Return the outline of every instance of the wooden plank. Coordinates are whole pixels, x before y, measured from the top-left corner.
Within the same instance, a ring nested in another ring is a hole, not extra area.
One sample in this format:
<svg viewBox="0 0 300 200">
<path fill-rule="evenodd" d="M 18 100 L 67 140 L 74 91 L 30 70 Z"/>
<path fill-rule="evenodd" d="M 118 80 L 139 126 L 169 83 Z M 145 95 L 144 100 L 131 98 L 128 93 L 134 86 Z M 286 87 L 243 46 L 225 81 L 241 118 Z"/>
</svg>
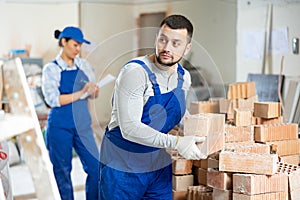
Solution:
<svg viewBox="0 0 300 200">
<path fill-rule="evenodd" d="M 252 153 L 236 152 L 231 152 L 223 151 L 220 153 L 219 164 L 219 171 L 236 172 L 252 173 L 261 174 L 272 175 L 276 173 L 277 172 L 277 168 L 278 156 L 275 154 L 256 154 Z"/>
<path fill-rule="evenodd" d="M 292 119 L 294 115 L 294 113 L 292 113 L 291 114 L 292 108 L 294 105 L 294 99 L 297 87 L 297 84 L 298 86 L 300 80 L 290 80 L 291 81 L 287 81 L 285 84 L 287 83 L 288 85 L 287 93 L 285 98 L 284 99 L 284 105 L 285 109 L 283 110 L 285 111 L 284 115 L 287 122 L 292 122 Z"/>
<path fill-rule="evenodd" d="M 30 116 L 23 114 L 18 115 L 14 115 L 9 113 L 5 113 L 4 118 L 3 120 L 0 120 L 0 129 L 2 134 L 0 134 L 0 141 L 3 141 L 8 139 L 14 136 L 21 134 L 34 128 L 34 120 Z"/>
<path fill-rule="evenodd" d="M 297 107 L 299 106 L 300 92 L 300 84 L 298 81 L 298 84 L 294 94 L 293 103 L 291 108 L 291 112 L 289 120 L 289 122 L 294 122 L 298 116 L 296 115 L 298 115 L 297 112 Z M 298 117 L 297 121 L 299 119 Z"/>
<path fill-rule="evenodd" d="M 4 67 L 4 88 L 8 98 L 11 109 L 11 114 L 14 116 L 27 116 L 33 121 L 30 123 L 33 128 L 21 134 L 18 130 L 15 134 L 20 134 L 20 140 L 23 148 L 26 160 L 25 161 L 28 166 L 32 176 L 35 188 L 37 198 L 43 200 L 56 200 L 60 199 L 58 190 L 52 169 L 52 165 L 49 158 L 48 152 L 46 148 L 42 132 L 39 125 L 38 118 L 36 113 L 23 67 L 20 58 L 16 58 L 16 59 L 5 62 Z M 1 132 L 2 135 L 12 136 L 7 132 Z M 21 122 L 18 126 L 24 126 Z M 24 129 L 28 129 L 28 127 L 23 127 Z"/>
</svg>

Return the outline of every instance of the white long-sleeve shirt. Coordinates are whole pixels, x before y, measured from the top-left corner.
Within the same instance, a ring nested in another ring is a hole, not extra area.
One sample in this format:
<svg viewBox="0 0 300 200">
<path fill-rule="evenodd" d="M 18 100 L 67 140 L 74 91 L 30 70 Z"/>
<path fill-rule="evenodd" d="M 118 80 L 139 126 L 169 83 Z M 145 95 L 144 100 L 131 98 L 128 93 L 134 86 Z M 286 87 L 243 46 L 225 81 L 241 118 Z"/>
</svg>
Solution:
<svg viewBox="0 0 300 200">
<path fill-rule="evenodd" d="M 147 73 L 142 66 L 136 63 L 129 63 L 121 69 L 121 71 L 116 81 L 114 95 L 111 120 L 108 126 L 111 129 L 118 126 L 120 127 L 122 134 L 124 138 L 137 143 L 149 146 L 161 148 L 175 148 L 176 137 L 162 133 L 141 122 L 143 112 L 143 108 L 149 97 L 154 95 L 152 84 L 150 81 Z M 161 70 L 152 62 L 148 56 L 136 58 L 144 61 L 150 70 L 156 75 L 156 79 L 162 94 L 169 92 L 176 88 L 178 83 L 177 76 L 178 78 L 177 69 L 170 76 L 168 71 Z M 184 90 L 186 95 L 191 85 L 191 78 L 189 72 L 185 70 L 183 87 L 181 88 Z"/>
</svg>

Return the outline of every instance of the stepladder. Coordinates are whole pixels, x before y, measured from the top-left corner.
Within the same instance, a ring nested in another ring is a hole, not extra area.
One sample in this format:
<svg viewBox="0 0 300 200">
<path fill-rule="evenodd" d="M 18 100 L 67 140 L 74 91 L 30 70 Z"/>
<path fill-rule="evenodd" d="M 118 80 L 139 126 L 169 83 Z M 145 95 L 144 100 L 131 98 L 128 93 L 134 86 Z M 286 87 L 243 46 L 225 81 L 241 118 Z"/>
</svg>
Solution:
<svg viewBox="0 0 300 200">
<path fill-rule="evenodd" d="M 3 62 L 1 66 L 0 85 L 0 98 L 2 95 L 2 90 L 5 93 L 10 107 L 9 112 L 4 114 L 0 121 L 0 142 L 5 141 L 13 137 L 17 136 L 22 146 L 26 164 L 28 167 L 34 184 L 36 198 L 40 200 L 59 200 L 60 198 L 54 175 L 52 169 L 52 167 L 39 122 L 26 78 L 22 63 L 20 58 L 14 58 Z M 0 200 L 7 199 L 3 191 L 3 187 L 0 187 Z"/>
</svg>

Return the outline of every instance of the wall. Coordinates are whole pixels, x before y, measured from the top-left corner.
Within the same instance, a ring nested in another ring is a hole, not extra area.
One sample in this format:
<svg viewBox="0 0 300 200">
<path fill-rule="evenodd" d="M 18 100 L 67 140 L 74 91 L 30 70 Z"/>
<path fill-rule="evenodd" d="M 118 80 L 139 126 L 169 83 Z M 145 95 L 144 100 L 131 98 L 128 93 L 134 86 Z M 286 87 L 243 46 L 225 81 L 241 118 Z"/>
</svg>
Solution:
<svg viewBox="0 0 300 200">
<path fill-rule="evenodd" d="M 190 17 L 194 24 L 195 25 L 194 38 L 196 45 L 201 45 L 209 56 L 211 56 L 211 59 L 215 64 L 216 70 L 213 72 L 218 74 L 218 77 L 213 77 L 216 75 L 209 75 L 211 76 L 208 81 L 213 81 L 213 79 L 221 76 L 223 83 L 230 83 L 235 81 L 236 61 L 235 53 L 236 41 L 236 28 L 237 12 L 236 7 L 237 5 L 236 0 L 191 0 L 187 2 L 177 2 L 172 4 L 172 12 L 177 13 L 182 13 Z M 195 60 L 194 62 L 197 63 L 196 58 L 199 54 L 196 51 L 193 56 Z"/>
<path fill-rule="evenodd" d="M 25 45 L 31 45 L 31 57 L 42 57 L 46 60 L 52 59 L 58 52 L 58 44 L 53 35 L 55 29 L 62 29 L 67 24 L 74 25 L 78 25 L 78 6 L 76 3 L 56 4 L 24 4 L 20 3 L 16 4 L 12 3 L 7 4 L 3 3 L 0 3 L 0 36 L 1 34 L 0 43 L 0 56 L 7 54 L 9 50 L 16 49 L 25 48 Z"/>
<path fill-rule="evenodd" d="M 86 30 L 87 35 L 90 35 L 90 40 L 93 41 L 92 47 L 85 52 L 83 54 L 95 69 L 95 72 L 97 80 L 101 79 L 107 74 L 111 74 L 117 77 L 121 67 L 127 60 L 135 56 L 132 52 L 135 46 L 134 40 L 135 38 L 135 31 L 131 31 L 136 25 L 132 15 L 133 11 L 133 5 L 113 4 L 103 4 L 81 3 L 81 27 Z M 100 97 L 90 103 L 93 112 L 92 113 L 95 124 L 107 123 L 110 119 L 111 109 L 111 102 L 114 84 L 110 84 L 100 89 Z"/>
<path fill-rule="evenodd" d="M 288 76 L 299 76 L 300 72 L 299 68 L 300 62 L 300 55 L 293 55 L 291 49 L 291 42 L 293 37 L 300 37 L 300 28 L 299 24 L 300 12 L 300 0 L 267 0 L 263 1 L 259 0 L 239 0 L 238 5 L 237 37 L 237 46 L 236 50 L 237 62 L 237 72 L 236 77 L 237 81 L 246 81 L 248 73 L 262 73 L 263 59 L 247 59 L 243 54 L 244 50 L 243 43 L 243 31 L 255 30 L 262 31 L 266 31 L 268 26 L 267 20 L 268 12 L 268 6 L 273 5 L 272 20 L 271 25 L 273 29 L 278 28 L 288 28 L 288 53 L 266 55 L 267 61 L 266 69 L 271 69 L 266 71 L 268 73 L 278 74 L 280 70 L 282 56 L 284 56 L 284 64 L 283 73 Z"/>
<path fill-rule="evenodd" d="M 193 63 L 200 63 L 199 66 L 214 70 L 207 74 L 206 79 L 210 81 L 214 80 L 213 76 L 216 75 L 220 81 L 226 83 L 235 81 L 235 62 L 236 0 L 186 0 L 182 1 L 161 1 L 164 3 L 129 4 L 101 3 L 76 3 L 26 4 L 0 3 L 0 26 L 5 28 L 0 29 L 1 38 L 0 55 L 7 53 L 7 51 L 13 48 L 24 48 L 26 44 L 32 45 L 31 57 L 42 57 L 45 63 L 52 60 L 59 50 L 57 42 L 53 37 L 53 33 L 55 29 L 61 29 L 66 25 L 78 25 L 83 29 L 86 38 L 93 42 L 92 45 L 84 45 L 82 51 L 82 56 L 87 58 L 93 64 L 98 79 L 101 79 L 105 74 L 110 73 L 117 75 L 120 68 L 125 61 L 136 55 L 137 39 L 135 28 L 137 27 L 137 18 L 142 13 L 157 12 L 164 11 L 168 14 L 176 13 L 180 13 L 185 15 L 191 19 L 195 28 L 193 55 L 191 59 Z M 113 85 L 111 84 L 102 89 L 100 97 L 92 103 L 94 110 L 93 114 L 100 122 L 109 120 L 110 116 L 111 100 Z"/>
</svg>

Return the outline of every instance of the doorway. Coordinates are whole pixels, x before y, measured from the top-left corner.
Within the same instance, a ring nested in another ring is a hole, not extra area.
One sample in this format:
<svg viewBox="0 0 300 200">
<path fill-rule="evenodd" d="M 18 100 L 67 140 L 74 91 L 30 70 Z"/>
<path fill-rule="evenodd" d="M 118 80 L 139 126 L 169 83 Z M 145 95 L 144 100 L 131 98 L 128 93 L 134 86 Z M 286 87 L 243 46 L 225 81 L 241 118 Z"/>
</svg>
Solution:
<svg viewBox="0 0 300 200">
<path fill-rule="evenodd" d="M 150 54 L 154 52 L 154 45 L 155 41 L 156 33 L 162 20 L 166 17 L 166 12 L 158 12 L 156 13 L 144 13 L 140 14 L 140 15 L 137 22 L 138 24 L 138 53 L 137 51 L 138 56 L 142 56 L 148 54 Z"/>
</svg>

